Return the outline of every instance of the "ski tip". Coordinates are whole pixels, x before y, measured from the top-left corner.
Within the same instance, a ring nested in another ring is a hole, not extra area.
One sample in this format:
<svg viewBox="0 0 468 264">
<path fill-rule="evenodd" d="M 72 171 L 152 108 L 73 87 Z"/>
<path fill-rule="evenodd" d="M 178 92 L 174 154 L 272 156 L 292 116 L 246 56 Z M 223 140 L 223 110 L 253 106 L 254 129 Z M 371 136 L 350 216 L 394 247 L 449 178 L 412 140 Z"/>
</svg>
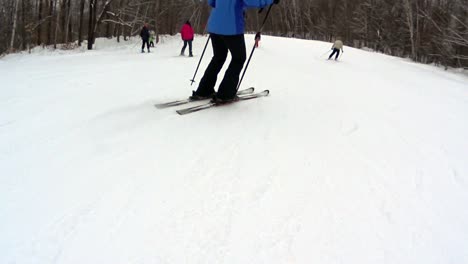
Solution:
<svg viewBox="0 0 468 264">
<path fill-rule="evenodd" d="M 154 106 L 158 109 L 163 109 L 168 108 L 174 105 L 170 104 L 166 104 L 162 103 L 164 104 L 155 104 Z"/>
<path fill-rule="evenodd" d="M 179 115 L 184 115 L 191 112 L 189 111 L 193 108 L 184 108 L 186 109 L 182 109 L 176 110 L 176 113 Z"/>
</svg>

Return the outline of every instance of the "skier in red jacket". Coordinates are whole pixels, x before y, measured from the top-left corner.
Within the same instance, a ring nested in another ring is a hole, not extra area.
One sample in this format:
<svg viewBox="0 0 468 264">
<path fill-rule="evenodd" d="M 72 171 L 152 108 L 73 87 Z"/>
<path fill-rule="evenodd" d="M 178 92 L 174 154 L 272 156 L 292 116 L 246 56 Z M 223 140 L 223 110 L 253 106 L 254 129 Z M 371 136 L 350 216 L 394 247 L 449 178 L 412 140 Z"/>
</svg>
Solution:
<svg viewBox="0 0 468 264">
<path fill-rule="evenodd" d="M 192 48 L 192 42 L 194 38 L 194 32 L 189 21 L 186 21 L 182 28 L 180 33 L 181 33 L 182 40 L 184 41 L 184 45 L 181 51 L 181 56 L 184 56 L 185 50 L 187 46 L 188 43 L 189 47 L 189 57 L 193 57 Z"/>
</svg>

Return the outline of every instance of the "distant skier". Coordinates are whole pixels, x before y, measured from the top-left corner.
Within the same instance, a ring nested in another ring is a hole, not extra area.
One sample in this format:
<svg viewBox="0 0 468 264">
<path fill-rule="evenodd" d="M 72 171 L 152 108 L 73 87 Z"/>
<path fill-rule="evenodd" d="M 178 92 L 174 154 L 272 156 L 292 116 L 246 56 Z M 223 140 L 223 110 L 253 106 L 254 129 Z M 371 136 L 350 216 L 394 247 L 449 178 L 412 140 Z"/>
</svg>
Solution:
<svg viewBox="0 0 468 264">
<path fill-rule="evenodd" d="M 343 47 L 343 43 L 338 37 L 331 48 L 333 51 L 330 55 L 328 59 L 330 60 L 333 56 L 334 55 L 336 54 L 335 59 L 337 61 L 340 54 L 340 50 L 344 53 Z"/>
<path fill-rule="evenodd" d="M 150 51 L 150 47 L 149 42 L 150 34 L 148 28 L 147 23 L 145 23 L 140 33 L 140 37 L 142 38 L 142 53 L 144 53 L 144 48 L 146 43 L 148 54 Z"/>
<path fill-rule="evenodd" d="M 181 51 L 181 54 L 179 55 L 184 56 L 185 54 L 185 50 L 188 43 L 189 49 L 189 57 L 193 57 L 192 48 L 192 44 L 194 37 L 194 32 L 189 21 L 186 21 L 181 30 L 181 37 L 184 42 L 184 45 Z"/>
<path fill-rule="evenodd" d="M 259 47 L 259 43 L 261 39 L 261 34 L 259 31 L 257 34 L 256 32 L 255 39 L 255 47 L 257 48 Z"/>
<path fill-rule="evenodd" d="M 150 35 L 149 42 L 150 47 L 154 47 L 155 33 L 154 31 L 150 31 Z"/>
<path fill-rule="evenodd" d="M 272 4 L 278 4 L 280 0 L 236 0 L 226 1 L 208 0 L 209 4 L 212 8 L 208 23 L 208 31 L 210 34 L 214 55 L 203 76 L 196 91 L 194 91 L 190 99 L 200 99 L 213 97 L 214 101 L 218 103 L 230 102 L 237 99 L 236 93 L 239 81 L 239 77 L 246 59 L 246 50 L 244 36 L 244 8 L 262 8 Z M 228 54 L 228 50 L 231 54 L 232 59 L 216 94 L 214 88 L 217 81 L 217 76 L 223 66 Z"/>
</svg>

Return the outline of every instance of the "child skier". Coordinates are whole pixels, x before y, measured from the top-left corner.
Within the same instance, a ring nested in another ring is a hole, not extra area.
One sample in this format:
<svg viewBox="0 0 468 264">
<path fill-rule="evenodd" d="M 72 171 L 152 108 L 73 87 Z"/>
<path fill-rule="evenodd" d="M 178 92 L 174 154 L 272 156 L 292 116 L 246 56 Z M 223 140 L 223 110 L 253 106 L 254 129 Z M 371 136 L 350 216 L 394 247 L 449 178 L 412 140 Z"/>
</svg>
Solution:
<svg viewBox="0 0 468 264">
<path fill-rule="evenodd" d="M 189 21 L 186 21 L 181 30 L 181 37 L 184 42 L 184 44 L 180 55 L 183 56 L 185 55 L 185 50 L 188 43 L 189 49 L 189 57 L 193 57 L 192 48 L 192 44 L 194 37 L 194 32 Z"/>
<path fill-rule="evenodd" d="M 154 47 L 155 33 L 154 31 L 150 31 L 150 35 L 149 42 L 150 47 Z"/>
</svg>

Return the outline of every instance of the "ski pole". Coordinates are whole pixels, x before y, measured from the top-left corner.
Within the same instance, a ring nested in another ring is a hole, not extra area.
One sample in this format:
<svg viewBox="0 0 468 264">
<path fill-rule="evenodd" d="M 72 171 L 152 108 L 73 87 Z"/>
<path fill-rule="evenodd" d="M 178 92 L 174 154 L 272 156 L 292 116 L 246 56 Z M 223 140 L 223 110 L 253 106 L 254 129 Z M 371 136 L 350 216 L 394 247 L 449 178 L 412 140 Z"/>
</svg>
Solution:
<svg viewBox="0 0 468 264">
<path fill-rule="evenodd" d="M 329 53 L 331 51 L 328 51 L 324 53 L 320 56 L 320 58 Z"/>
<path fill-rule="evenodd" d="M 200 59 L 195 72 L 193 77 L 190 81 L 192 86 L 195 81 L 195 78 L 197 73 L 202 60 L 204 55 L 209 42 L 211 38 L 211 35 L 209 35 L 209 36 L 206 43 L 204 48 Z"/>
<path fill-rule="evenodd" d="M 132 47 L 132 51 L 139 43 L 138 40 Z"/>
<path fill-rule="evenodd" d="M 242 75 L 237 87 L 236 91 L 238 91 L 241 84 L 243 80 L 245 74 L 250 62 L 254 52 L 256 48 L 256 44 L 254 42 L 254 45 L 250 54 L 249 58 L 245 67 Z M 258 30 L 257 34 L 261 34 L 262 31 L 268 17 L 272 8 L 273 4 L 271 5 L 270 5 L 261 26 L 259 32 Z"/>
</svg>

